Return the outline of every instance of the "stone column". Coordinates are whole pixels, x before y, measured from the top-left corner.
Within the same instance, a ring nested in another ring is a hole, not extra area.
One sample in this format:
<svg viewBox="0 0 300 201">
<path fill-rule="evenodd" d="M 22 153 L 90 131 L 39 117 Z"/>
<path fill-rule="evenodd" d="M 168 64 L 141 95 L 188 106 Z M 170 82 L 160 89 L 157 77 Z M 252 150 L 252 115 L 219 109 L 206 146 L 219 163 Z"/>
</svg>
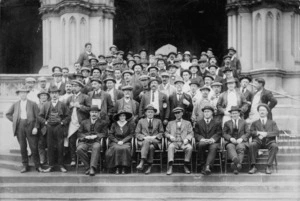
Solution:
<svg viewBox="0 0 300 201">
<path fill-rule="evenodd" d="M 91 1 L 81 1 L 65 0 L 55 1 L 41 0 L 40 14 L 42 14 L 43 26 L 43 67 L 40 71 L 40 73 L 49 73 L 54 65 L 69 67 L 72 72 L 73 68 L 73 64 L 77 61 L 80 53 L 84 51 L 84 43 L 91 42 L 93 46 L 92 52 L 97 56 L 100 54 L 107 54 L 108 48 L 113 42 L 112 23 L 115 13 L 115 8 L 112 1 L 95 0 Z"/>
</svg>

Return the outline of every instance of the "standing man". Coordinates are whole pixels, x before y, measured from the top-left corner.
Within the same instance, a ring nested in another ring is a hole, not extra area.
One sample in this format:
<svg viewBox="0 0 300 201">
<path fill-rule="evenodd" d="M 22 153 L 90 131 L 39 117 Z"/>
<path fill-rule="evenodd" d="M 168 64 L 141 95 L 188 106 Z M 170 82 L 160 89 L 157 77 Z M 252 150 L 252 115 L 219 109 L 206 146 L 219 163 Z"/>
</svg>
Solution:
<svg viewBox="0 0 300 201">
<path fill-rule="evenodd" d="M 279 130 L 275 121 L 268 119 L 268 114 L 270 111 L 269 105 L 263 103 L 258 105 L 257 109 L 259 113 L 259 119 L 253 122 L 250 129 L 250 134 L 252 137 L 252 141 L 249 146 L 249 153 L 251 164 L 251 169 L 248 174 L 253 174 L 257 172 L 256 164 L 256 160 L 258 155 L 258 151 L 259 149 L 264 147 L 268 149 L 269 153 L 266 170 L 265 169 L 266 174 L 271 174 L 271 168 L 276 157 L 276 155 L 278 151 L 278 145 L 276 142 L 276 138 L 279 134 Z"/>
<path fill-rule="evenodd" d="M 207 70 L 206 69 L 207 64 L 207 60 L 203 58 L 198 61 L 200 68 L 199 72 L 198 70 L 198 75 L 202 77 L 204 80 L 204 76 L 210 72 Z"/>
<path fill-rule="evenodd" d="M 68 67 L 63 67 L 62 70 L 63 77 L 62 78 L 62 82 L 65 83 L 69 81 L 70 81 L 69 76 L 69 71 Z"/>
<path fill-rule="evenodd" d="M 170 95 L 176 92 L 176 88 L 172 85 L 169 83 L 169 79 L 170 75 L 166 72 L 164 72 L 161 74 L 162 80 L 162 84 L 159 85 L 158 90 L 163 93 L 167 95 L 168 99 Z"/>
<path fill-rule="evenodd" d="M 173 172 L 173 168 L 172 168 L 174 160 L 174 154 L 176 150 L 183 150 L 185 155 L 184 160 L 184 170 L 186 174 L 190 174 L 191 173 L 188 167 L 192 154 L 192 139 L 194 136 L 193 128 L 190 122 L 185 120 L 182 118 L 184 109 L 180 107 L 179 107 L 172 109 L 172 113 L 175 115 L 176 119 L 172 121 L 169 122 L 166 128 L 165 135 L 168 140 L 168 166 L 167 175 L 171 175 Z"/>
<path fill-rule="evenodd" d="M 7 119 L 9 119 L 13 124 L 13 130 L 14 136 L 16 136 L 18 140 L 20 147 L 23 167 L 20 172 L 23 173 L 29 171 L 29 163 L 27 149 L 27 140 L 31 150 L 36 170 L 39 172 L 43 171 L 40 166 L 40 162 L 38 150 L 38 135 L 37 137 L 39 125 L 38 118 L 38 107 L 36 103 L 32 101 L 27 99 L 27 94 L 28 96 L 29 90 L 24 86 L 15 91 L 20 100 L 13 104 L 9 109 L 6 114 Z"/>
<path fill-rule="evenodd" d="M 66 84 L 65 82 L 65 89 L 66 93 L 62 96 L 60 96 L 59 100 L 64 103 L 66 103 L 69 97 L 73 95 L 73 91 L 71 82 L 67 82 Z M 76 77 L 79 75 L 81 74 L 77 74 Z"/>
<path fill-rule="evenodd" d="M 92 52 L 92 44 L 88 42 L 88 43 L 85 44 L 85 51 L 82 53 L 80 55 L 77 61 L 77 64 L 78 62 L 81 66 L 85 66 L 89 65 L 89 59 L 95 57 L 96 57 Z"/>
<path fill-rule="evenodd" d="M 89 118 L 89 112 L 91 104 L 90 100 L 88 95 L 82 93 L 81 91 L 84 86 L 85 85 L 81 82 L 77 80 L 73 80 L 72 83 L 72 87 L 74 94 L 68 98 L 66 104 L 69 109 L 72 113 L 71 114 L 71 119 L 68 130 L 68 134 L 67 138 L 65 142 L 65 145 L 69 145 L 71 157 L 71 166 L 75 166 L 76 164 L 76 150 L 77 132 L 80 126 L 80 122 L 84 120 Z"/>
<path fill-rule="evenodd" d="M 78 131 L 78 141 L 77 152 L 79 157 L 83 162 L 85 166 L 86 171 L 85 174 L 87 175 L 94 176 L 98 165 L 99 155 L 100 157 L 101 143 L 100 145 L 101 138 L 103 138 L 107 136 L 107 130 L 108 122 L 104 121 L 99 118 L 99 113 L 100 109 L 95 105 L 96 106 L 91 106 L 90 111 L 90 118 L 82 121 L 80 124 L 80 127 Z M 91 155 L 89 159 L 88 151 L 91 150 Z"/>
<path fill-rule="evenodd" d="M 214 108 L 210 106 L 206 106 L 202 109 L 204 116 L 204 118 L 197 122 L 195 126 L 195 137 L 197 145 L 198 155 L 200 156 L 200 160 L 203 165 L 204 163 L 201 173 L 205 175 L 209 175 L 211 172 L 210 168 L 213 166 L 217 152 L 217 149 L 221 148 L 220 147 L 220 139 L 222 135 L 222 130 L 221 123 L 218 122 L 213 119 Z M 208 154 L 206 160 L 204 158 L 204 154 L 206 150 L 208 150 Z"/>
<path fill-rule="evenodd" d="M 189 93 L 188 93 L 191 97 L 192 98 L 193 106 L 196 106 L 194 105 L 198 102 L 196 101 L 200 101 L 202 95 L 199 89 L 200 85 L 198 81 L 196 79 L 192 79 L 190 85 L 190 89 L 191 89 Z"/>
<path fill-rule="evenodd" d="M 149 174 L 151 171 L 153 160 L 155 149 L 161 149 L 161 141 L 163 136 L 164 130 L 163 125 L 160 119 L 158 119 L 154 118 L 154 116 L 157 111 L 157 109 L 150 104 L 145 109 L 145 118 L 139 120 L 135 131 L 136 139 L 137 137 L 139 147 L 141 147 L 141 160 L 138 166 L 137 167 L 138 170 L 143 170 L 145 162 L 149 163 L 148 164 L 148 167 L 146 171 L 145 170 L 145 174 Z"/>
<path fill-rule="evenodd" d="M 41 77 L 39 77 L 38 80 L 38 90 L 42 91 L 40 90 L 46 90 L 47 92 L 48 88 L 47 83 L 47 79 L 43 76 Z"/>
<path fill-rule="evenodd" d="M 191 120 L 191 117 L 193 109 L 193 104 L 191 96 L 184 92 L 182 91 L 184 83 L 181 77 L 174 82 L 176 89 L 176 93 L 174 93 L 169 97 L 170 107 L 170 111 L 171 111 L 177 107 L 179 107 L 183 108 L 183 119 L 189 121 Z M 176 118 L 174 114 L 175 113 L 171 113 L 170 118 L 170 120 L 175 120 Z"/>
<path fill-rule="evenodd" d="M 143 96 L 140 103 L 139 113 L 139 117 L 141 118 L 144 117 L 144 111 L 147 106 L 147 105 L 151 104 L 152 106 L 156 108 L 155 118 L 161 119 L 160 120 L 164 123 L 162 124 L 167 125 L 169 118 L 170 110 L 169 105 L 169 101 L 166 94 L 165 96 L 165 94 L 158 91 L 158 80 L 154 79 L 153 79 L 149 81 L 150 91 Z"/>
<path fill-rule="evenodd" d="M 217 104 L 220 96 L 221 95 L 222 87 L 223 86 L 222 83 L 218 82 L 213 82 L 211 85 L 211 87 L 214 92 L 213 96 L 211 98 L 211 103 L 214 109 L 214 119 L 218 122 L 222 123 L 223 115 L 224 114 L 220 114 L 217 108 Z"/>
<path fill-rule="evenodd" d="M 115 89 L 116 80 L 115 79 L 111 77 L 107 77 L 104 81 L 105 84 L 107 89 L 106 91 L 110 96 L 113 106 L 115 106 L 116 101 L 122 98 L 123 98 L 124 94 L 123 93 L 121 90 Z"/>
<path fill-rule="evenodd" d="M 209 98 L 209 93 L 211 89 L 205 86 L 201 87 L 203 88 L 200 88 L 202 98 L 198 100 L 194 106 L 193 110 L 192 119 L 193 122 L 197 122 L 204 118 L 202 109 L 206 106 L 208 105 L 211 106 L 212 104 L 211 100 Z"/>
<path fill-rule="evenodd" d="M 253 96 L 252 94 L 247 88 L 252 79 L 251 78 L 247 76 L 244 76 L 240 78 L 240 91 L 244 96 L 249 106 L 247 110 L 243 115 L 244 119 L 248 119 L 251 106 L 252 96 Z"/>
<path fill-rule="evenodd" d="M 65 104 L 58 100 L 60 91 L 57 86 L 53 86 L 49 88 L 51 100 L 43 105 L 42 109 L 41 109 L 39 114 L 41 123 L 47 127 L 47 142 L 48 152 L 49 168 L 43 171 L 46 172 L 50 172 L 54 170 L 55 158 L 55 146 L 57 149 L 57 153 L 58 163 L 61 172 L 65 173 L 67 171 L 64 166 L 63 162 L 64 144 L 64 138 L 67 132 L 66 130 L 70 120 L 70 116 L 68 108 Z"/>
<path fill-rule="evenodd" d="M 122 83 L 124 82 L 122 78 L 122 70 L 119 68 L 115 68 L 114 72 L 114 76 L 116 81 L 115 85 L 115 89 L 119 89 L 119 91 L 122 87 Z"/>
<path fill-rule="evenodd" d="M 25 80 L 25 85 L 29 91 L 29 93 L 27 95 L 27 99 L 28 99 L 38 104 L 39 102 L 39 100 L 37 96 L 39 92 L 36 88 L 35 90 L 36 79 L 32 77 L 27 77 Z"/>
<path fill-rule="evenodd" d="M 59 90 L 59 96 L 61 96 L 65 94 L 66 93 L 65 90 L 65 83 L 62 82 L 62 73 L 60 72 L 55 72 L 57 73 L 53 73 L 52 75 L 54 79 L 52 83 L 50 84 L 50 88 L 54 86 L 56 86 Z"/>
<path fill-rule="evenodd" d="M 141 75 L 139 79 L 142 86 L 142 90 L 139 95 L 138 98 L 139 103 L 144 95 L 145 94 L 150 90 L 149 87 L 149 83 L 150 77 L 147 75 Z"/>
<path fill-rule="evenodd" d="M 234 73 L 238 78 L 241 74 L 242 69 L 240 60 L 238 59 L 236 53 L 237 53 L 235 49 L 232 47 L 231 46 L 228 50 L 228 54 L 231 58 L 230 65 L 232 69 L 233 67 Z"/>
<path fill-rule="evenodd" d="M 250 134 L 249 132 L 249 128 L 247 125 L 246 121 L 240 118 L 240 114 L 241 110 L 237 107 L 236 106 L 232 106 L 230 111 L 231 115 L 231 120 L 228 120 L 224 125 L 223 132 L 223 136 L 226 141 L 225 143 L 225 147 L 227 151 L 228 157 L 232 162 L 231 165 L 231 169 L 233 170 L 234 174 L 238 174 L 242 167 L 242 163 L 244 158 L 244 154 L 246 149 L 249 145 L 248 142 Z"/>
</svg>

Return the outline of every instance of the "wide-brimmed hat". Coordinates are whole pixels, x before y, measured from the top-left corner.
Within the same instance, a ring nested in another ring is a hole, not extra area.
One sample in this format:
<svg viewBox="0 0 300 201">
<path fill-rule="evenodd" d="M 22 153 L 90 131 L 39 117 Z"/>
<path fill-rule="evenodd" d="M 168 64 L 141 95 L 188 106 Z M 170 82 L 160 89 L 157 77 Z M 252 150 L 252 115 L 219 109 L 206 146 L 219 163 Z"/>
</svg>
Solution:
<svg viewBox="0 0 300 201">
<path fill-rule="evenodd" d="M 25 86 L 23 85 L 16 90 L 16 94 L 18 94 L 20 92 L 25 92 L 29 93 L 30 90 Z"/>
<path fill-rule="evenodd" d="M 134 54 L 133 57 L 137 57 L 141 58 L 142 57 L 138 54 Z"/>
<path fill-rule="evenodd" d="M 60 72 L 56 72 L 52 74 L 53 78 L 55 76 L 62 76 L 64 75 Z"/>
<path fill-rule="evenodd" d="M 200 84 L 197 79 L 193 78 L 195 79 L 192 79 L 189 85 L 195 84 L 195 86 L 196 84 L 199 88 Z"/>
<path fill-rule="evenodd" d="M 213 65 L 209 65 L 208 68 L 209 70 L 211 67 L 215 67 L 216 69 L 220 68 L 216 65 L 212 64 Z"/>
<path fill-rule="evenodd" d="M 124 76 L 124 74 L 129 73 L 131 75 L 133 75 L 135 73 L 131 70 L 126 70 L 122 72 L 122 76 Z"/>
<path fill-rule="evenodd" d="M 133 71 L 134 70 L 136 66 L 140 66 L 142 70 L 143 68 L 143 67 L 141 63 L 136 63 L 135 61 L 135 63 L 132 67 Z"/>
<path fill-rule="evenodd" d="M 105 55 L 99 55 L 98 58 L 99 60 L 102 56 L 105 60 Z"/>
<path fill-rule="evenodd" d="M 102 84 L 102 81 L 100 79 L 96 78 L 91 78 L 91 83 L 95 81 L 101 84 Z"/>
<path fill-rule="evenodd" d="M 120 54 L 124 55 L 124 51 L 120 50 L 116 52 L 116 54 Z"/>
<path fill-rule="evenodd" d="M 240 77 L 239 81 L 243 81 L 241 80 L 246 79 L 250 82 L 252 81 L 252 78 L 249 76 L 244 76 Z"/>
<path fill-rule="evenodd" d="M 225 55 L 223 58 L 223 60 L 227 59 L 227 58 L 231 59 L 231 56 L 229 55 Z"/>
<path fill-rule="evenodd" d="M 198 60 L 198 63 L 207 63 L 207 60 L 202 58 Z"/>
<path fill-rule="evenodd" d="M 73 74 L 73 78 L 74 77 L 77 78 L 75 77 L 80 77 L 84 78 L 83 74 L 81 73 L 77 73 Z"/>
<path fill-rule="evenodd" d="M 151 78 L 147 75 L 141 75 L 139 78 L 140 81 L 147 80 L 149 80 Z"/>
<path fill-rule="evenodd" d="M 93 75 L 93 73 L 95 70 L 99 70 L 101 75 L 102 73 L 101 69 L 96 67 L 97 68 L 93 68 L 91 71 L 91 75 Z"/>
<path fill-rule="evenodd" d="M 102 110 L 96 105 L 93 105 L 90 107 L 90 111 L 97 111 L 98 112 Z"/>
<path fill-rule="evenodd" d="M 205 86 L 204 86 L 200 88 L 200 91 L 206 90 L 211 91 L 211 89 L 209 87 Z"/>
<path fill-rule="evenodd" d="M 96 60 L 97 64 L 99 61 L 96 57 L 93 57 L 89 59 L 89 62 L 90 64 L 92 60 Z"/>
<path fill-rule="evenodd" d="M 259 104 L 257 107 L 257 111 L 258 111 L 260 107 L 265 107 L 266 108 L 268 112 L 270 112 L 270 108 L 267 104 L 263 103 Z"/>
<path fill-rule="evenodd" d="M 110 52 L 112 48 L 116 48 L 117 50 L 117 46 L 115 45 L 113 45 L 109 47 Z"/>
<path fill-rule="evenodd" d="M 74 85 L 72 84 L 76 84 L 83 88 L 85 86 L 81 81 L 77 80 L 72 80 L 71 84 Z"/>
<path fill-rule="evenodd" d="M 185 51 L 183 55 L 187 55 L 191 56 L 191 53 L 189 51 Z"/>
<path fill-rule="evenodd" d="M 116 83 L 116 80 L 112 77 L 108 77 L 104 80 L 104 84 L 105 83 L 109 81 L 113 81 L 112 82 Z"/>
<path fill-rule="evenodd" d="M 149 72 L 151 68 L 155 68 L 158 72 L 159 70 L 160 69 L 156 66 L 149 66 L 147 69 L 148 73 Z"/>
<path fill-rule="evenodd" d="M 38 80 L 40 82 L 47 81 L 47 79 L 43 76 L 41 77 L 39 77 Z"/>
<path fill-rule="evenodd" d="M 216 86 L 221 86 L 222 88 L 223 84 L 219 82 L 213 82 L 211 85 L 211 87 Z"/>
<path fill-rule="evenodd" d="M 223 69 L 223 73 L 226 73 L 228 71 L 234 71 L 229 67 L 228 66 Z"/>
<path fill-rule="evenodd" d="M 169 73 L 165 72 L 164 72 L 162 73 L 161 73 L 160 77 L 166 76 L 164 77 L 170 77 Z"/>
<path fill-rule="evenodd" d="M 50 93 L 49 95 L 48 91 L 43 89 L 43 90 L 40 91 L 37 95 L 38 98 L 40 98 L 40 95 L 44 94 L 48 96 L 48 100 L 50 97 Z"/>
<path fill-rule="evenodd" d="M 28 77 L 26 78 L 25 79 L 25 83 L 30 82 L 34 82 L 35 84 L 36 80 L 36 79 L 32 77 Z"/>
<path fill-rule="evenodd" d="M 148 53 L 148 51 L 144 48 L 142 48 L 139 52 L 139 53 L 144 52 Z"/>
<path fill-rule="evenodd" d="M 167 70 L 168 70 L 172 67 L 176 68 L 177 69 L 180 67 L 174 64 L 170 64 L 168 65 L 167 66 Z"/>
<path fill-rule="evenodd" d="M 199 65 L 195 64 L 194 64 L 190 66 L 189 69 L 190 70 L 192 69 L 190 68 L 196 67 L 199 72 L 200 70 L 200 69 Z"/>
<path fill-rule="evenodd" d="M 226 80 L 226 84 L 231 83 L 237 83 L 237 79 L 233 78 L 230 78 Z"/>
<path fill-rule="evenodd" d="M 166 56 L 169 57 L 170 55 L 174 55 L 176 58 L 177 54 L 175 52 L 171 52 Z"/>
<path fill-rule="evenodd" d="M 50 86 L 49 90 L 50 94 L 52 92 L 60 92 L 61 90 L 55 85 L 51 86 Z"/>
<path fill-rule="evenodd" d="M 144 110 L 145 113 L 147 110 L 153 110 L 155 114 L 157 111 L 157 110 L 152 104 L 148 104 Z"/>
<path fill-rule="evenodd" d="M 190 74 L 191 76 L 192 74 L 192 72 L 190 70 L 186 69 L 182 71 L 181 72 L 181 77 L 182 77 L 184 72 L 186 72 Z"/>
<path fill-rule="evenodd" d="M 91 72 L 91 68 L 85 66 L 80 69 L 81 72 L 85 70 L 89 72 Z"/>
<path fill-rule="evenodd" d="M 172 112 L 174 113 L 179 112 L 183 112 L 185 110 L 181 107 L 177 107 L 173 109 Z"/>
<path fill-rule="evenodd" d="M 235 52 L 236 52 L 235 48 L 231 47 L 227 49 L 229 50 L 227 51 L 231 50 Z"/>
<path fill-rule="evenodd" d="M 149 82 L 148 83 L 149 88 L 151 84 L 151 83 L 155 81 L 159 84 L 160 82 L 158 79 L 154 78 L 150 78 Z"/>
<path fill-rule="evenodd" d="M 114 121 L 118 121 L 119 120 L 119 116 L 122 114 L 125 114 L 126 116 L 126 120 L 130 119 L 132 117 L 132 113 L 128 112 L 124 110 L 120 110 L 117 114 L 114 115 L 113 119 Z"/>
<path fill-rule="evenodd" d="M 207 105 L 203 107 L 202 109 L 203 113 L 205 110 L 211 110 L 214 114 L 214 108 L 212 106 L 208 105 Z"/>
<path fill-rule="evenodd" d="M 110 72 L 114 72 L 114 69 L 113 68 L 108 66 L 105 70 L 106 71 Z"/>
<path fill-rule="evenodd" d="M 62 72 L 62 68 L 58 66 L 53 66 L 52 68 L 52 72 L 56 71 L 55 70 L 55 68 L 58 68 L 60 72 Z"/>
<path fill-rule="evenodd" d="M 207 77 L 212 78 L 210 79 L 214 80 L 214 78 L 211 74 L 207 73 L 207 74 L 203 76 L 203 80 Z"/>
<path fill-rule="evenodd" d="M 127 90 L 132 91 L 133 89 L 133 87 L 129 85 L 125 86 L 124 86 L 120 89 L 123 91 Z"/>
<path fill-rule="evenodd" d="M 175 83 L 180 82 L 184 84 L 184 82 L 182 78 L 180 77 L 179 77 L 175 79 L 174 84 L 177 84 Z"/>
<path fill-rule="evenodd" d="M 240 113 L 241 109 L 237 106 L 232 106 L 230 110 L 227 112 L 231 112 L 230 113 L 234 111 L 239 111 Z"/>
</svg>

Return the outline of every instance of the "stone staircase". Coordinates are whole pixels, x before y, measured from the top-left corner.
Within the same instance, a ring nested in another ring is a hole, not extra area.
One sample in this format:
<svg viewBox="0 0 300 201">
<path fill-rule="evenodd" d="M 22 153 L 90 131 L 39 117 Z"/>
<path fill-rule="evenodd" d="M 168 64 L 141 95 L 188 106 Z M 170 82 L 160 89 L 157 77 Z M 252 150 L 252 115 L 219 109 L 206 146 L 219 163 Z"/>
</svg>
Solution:
<svg viewBox="0 0 300 201">
<path fill-rule="evenodd" d="M 6 153 L 1 152 L 0 157 L 0 200 L 109 200 L 210 200 L 290 200 L 300 200 L 300 196 L 299 192 L 300 186 L 300 136 L 294 137 L 282 135 L 278 141 L 280 148 L 277 156 L 278 162 L 278 172 L 271 175 L 265 175 L 264 170 L 267 155 L 263 152 L 258 161 L 259 172 L 254 175 L 247 174 L 248 169 L 247 165 L 244 165 L 243 172 L 238 175 L 232 175 L 230 168 L 226 174 L 220 174 L 216 168 L 212 175 L 206 176 L 199 174 L 186 175 L 181 173 L 181 169 L 176 172 L 171 176 L 166 176 L 165 172 L 161 174 L 156 172 L 152 174 L 148 175 L 134 173 L 125 175 L 118 175 L 103 173 L 98 174 L 94 177 L 90 177 L 83 174 L 82 167 L 77 174 L 74 168 L 68 167 L 69 172 L 65 174 L 59 172 L 55 172 L 48 174 L 44 174 L 33 171 L 23 174 L 19 173 L 21 157 L 18 150 L 11 150 Z"/>
</svg>

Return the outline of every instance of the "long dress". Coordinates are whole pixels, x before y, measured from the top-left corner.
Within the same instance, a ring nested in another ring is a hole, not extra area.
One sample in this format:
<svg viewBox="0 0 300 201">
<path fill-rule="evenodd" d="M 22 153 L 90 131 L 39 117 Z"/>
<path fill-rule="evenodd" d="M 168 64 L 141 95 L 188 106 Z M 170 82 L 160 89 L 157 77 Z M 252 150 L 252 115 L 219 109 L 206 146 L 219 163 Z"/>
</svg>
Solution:
<svg viewBox="0 0 300 201">
<path fill-rule="evenodd" d="M 109 148 L 106 152 L 106 156 L 107 168 L 113 168 L 119 166 L 125 166 L 129 167 L 131 164 L 131 140 L 134 134 L 134 126 L 132 123 L 128 122 L 122 127 L 116 122 L 115 121 L 112 125 L 111 129 L 108 136 L 110 141 Z M 118 141 L 123 141 L 123 145 L 117 145 Z"/>
</svg>

